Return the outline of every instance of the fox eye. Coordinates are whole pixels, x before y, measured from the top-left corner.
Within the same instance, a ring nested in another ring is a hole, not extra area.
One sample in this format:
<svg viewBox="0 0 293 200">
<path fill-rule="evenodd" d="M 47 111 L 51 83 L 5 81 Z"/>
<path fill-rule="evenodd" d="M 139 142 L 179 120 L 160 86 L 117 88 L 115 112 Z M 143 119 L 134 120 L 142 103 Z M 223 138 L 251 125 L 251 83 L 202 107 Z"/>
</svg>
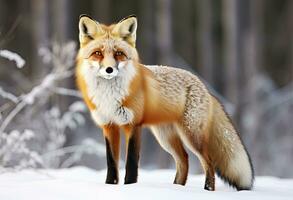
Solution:
<svg viewBox="0 0 293 200">
<path fill-rule="evenodd" d="M 101 51 L 97 51 L 93 53 L 97 56 L 102 56 L 102 52 Z"/>
<path fill-rule="evenodd" d="M 98 51 L 93 52 L 92 54 L 92 58 L 94 59 L 98 59 L 99 60 L 103 58 L 103 56 L 102 52 L 98 50 Z"/>
<path fill-rule="evenodd" d="M 115 56 L 124 56 L 124 53 L 121 51 L 116 51 L 115 54 Z"/>
</svg>

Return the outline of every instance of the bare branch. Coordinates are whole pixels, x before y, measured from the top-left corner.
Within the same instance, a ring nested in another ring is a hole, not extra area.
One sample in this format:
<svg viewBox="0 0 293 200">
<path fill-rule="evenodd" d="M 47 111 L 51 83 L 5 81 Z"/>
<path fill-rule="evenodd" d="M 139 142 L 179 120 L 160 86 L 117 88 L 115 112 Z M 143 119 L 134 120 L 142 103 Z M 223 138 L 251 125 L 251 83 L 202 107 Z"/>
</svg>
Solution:
<svg viewBox="0 0 293 200">
<path fill-rule="evenodd" d="M 0 89 L 0 96 L 4 98 L 4 99 L 8 99 L 15 103 L 16 103 L 20 100 L 17 99 L 19 98 L 17 97 L 13 94 L 9 92 L 3 90 L 1 86 Z"/>
</svg>

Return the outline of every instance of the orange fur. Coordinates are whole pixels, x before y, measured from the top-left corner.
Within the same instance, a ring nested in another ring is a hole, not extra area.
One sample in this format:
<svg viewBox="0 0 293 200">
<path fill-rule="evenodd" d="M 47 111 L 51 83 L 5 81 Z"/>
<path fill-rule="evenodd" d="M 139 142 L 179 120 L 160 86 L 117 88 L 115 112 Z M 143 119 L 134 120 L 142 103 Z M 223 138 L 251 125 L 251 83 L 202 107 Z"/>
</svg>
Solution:
<svg viewBox="0 0 293 200">
<path fill-rule="evenodd" d="M 135 123 L 152 125 L 150 124 L 157 124 L 162 123 L 173 122 L 177 121 L 181 117 L 184 107 L 184 105 L 171 106 L 170 100 L 165 98 L 160 94 L 159 89 L 159 84 L 153 76 L 151 71 L 146 68 L 142 65 L 137 65 L 137 73 L 135 77 L 132 81 L 128 90 L 130 94 L 124 99 L 123 105 L 130 108 L 134 111 L 136 117 L 134 121 Z M 143 102 L 143 107 L 141 106 L 141 102 Z"/>
<path fill-rule="evenodd" d="M 111 145 L 113 156 L 116 162 L 118 162 L 120 154 L 120 140 L 119 127 L 115 125 L 107 125 L 102 127 L 105 138 L 106 138 L 110 141 L 109 142 Z"/>
</svg>

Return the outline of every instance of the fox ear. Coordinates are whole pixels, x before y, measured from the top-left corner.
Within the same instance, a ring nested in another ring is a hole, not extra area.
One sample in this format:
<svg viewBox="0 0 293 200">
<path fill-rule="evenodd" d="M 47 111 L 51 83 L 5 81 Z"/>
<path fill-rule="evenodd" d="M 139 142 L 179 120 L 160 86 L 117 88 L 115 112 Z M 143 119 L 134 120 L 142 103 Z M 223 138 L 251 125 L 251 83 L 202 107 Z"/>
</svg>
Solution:
<svg viewBox="0 0 293 200">
<path fill-rule="evenodd" d="M 137 19 L 135 15 L 131 15 L 123 19 L 117 24 L 115 26 L 113 30 L 113 33 L 118 34 L 118 36 L 122 38 L 122 39 L 126 41 L 133 46 L 135 46 L 136 38 L 137 23 Z"/>
<path fill-rule="evenodd" d="M 80 15 L 79 22 L 79 39 L 81 44 L 83 44 L 89 42 L 89 41 L 94 39 L 95 36 L 103 34 L 103 32 L 104 32 L 99 23 L 92 19 L 90 16 L 86 15 L 82 14 L 84 15 Z"/>
</svg>

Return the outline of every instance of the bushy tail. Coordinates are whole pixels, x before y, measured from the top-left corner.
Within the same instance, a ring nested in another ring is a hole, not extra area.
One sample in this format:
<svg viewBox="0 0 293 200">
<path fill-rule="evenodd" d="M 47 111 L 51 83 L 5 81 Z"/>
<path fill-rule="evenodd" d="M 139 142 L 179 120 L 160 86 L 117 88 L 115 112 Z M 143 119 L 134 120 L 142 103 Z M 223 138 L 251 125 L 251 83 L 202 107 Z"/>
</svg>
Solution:
<svg viewBox="0 0 293 200">
<path fill-rule="evenodd" d="M 236 188 L 238 190 L 248 190 L 252 189 L 253 185 L 254 177 L 254 173 L 251 161 L 247 151 L 232 123 L 230 119 L 225 112 L 221 104 L 214 97 L 213 118 L 213 129 L 210 136 L 210 140 L 209 150 L 211 153 L 210 157 L 215 165 L 215 169 L 218 175 L 226 182 L 231 186 Z"/>
</svg>

